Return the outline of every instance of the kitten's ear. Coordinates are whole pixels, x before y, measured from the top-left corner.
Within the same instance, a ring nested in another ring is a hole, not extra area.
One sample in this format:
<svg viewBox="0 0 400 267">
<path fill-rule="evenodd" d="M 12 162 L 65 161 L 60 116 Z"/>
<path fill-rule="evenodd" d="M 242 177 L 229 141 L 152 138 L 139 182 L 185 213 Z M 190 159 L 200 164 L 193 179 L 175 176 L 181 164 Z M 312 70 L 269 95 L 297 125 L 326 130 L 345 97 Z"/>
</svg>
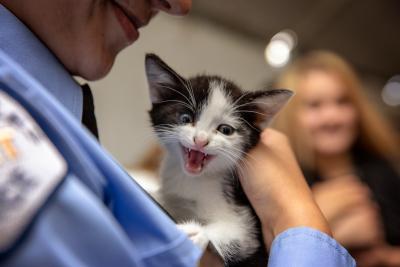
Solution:
<svg viewBox="0 0 400 267">
<path fill-rule="evenodd" d="M 175 88 L 180 84 L 184 84 L 185 80 L 155 54 L 146 54 L 145 61 L 145 66 L 146 74 L 149 86 L 150 96 L 152 104 L 157 103 L 163 100 L 163 96 L 173 93 L 174 88 Z"/>
<path fill-rule="evenodd" d="M 250 102 L 256 105 L 258 110 L 257 117 L 257 122 L 261 128 L 267 127 L 275 116 L 289 100 L 294 94 L 292 91 L 284 89 L 275 89 L 273 90 L 258 91 L 251 94 Z"/>
</svg>

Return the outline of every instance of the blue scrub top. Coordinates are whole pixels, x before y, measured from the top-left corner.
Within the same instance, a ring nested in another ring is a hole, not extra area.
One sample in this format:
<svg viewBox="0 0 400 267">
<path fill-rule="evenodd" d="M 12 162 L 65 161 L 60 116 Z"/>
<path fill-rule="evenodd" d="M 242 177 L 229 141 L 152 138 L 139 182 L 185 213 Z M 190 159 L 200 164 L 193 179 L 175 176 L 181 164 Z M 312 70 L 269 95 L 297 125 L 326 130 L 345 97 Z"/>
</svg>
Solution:
<svg viewBox="0 0 400 267">
<path fill-rule="evenodd" d="M 0 5 L 0 89 L 14 99 L 29 113 L 62 155 L 68 166 L 67 174 L 54 192 L 40 209 L 29 225 L 7 251 L 0 251 L 0 266 L 9 267 L 42 267 L 71 266 L 75 267 L 136 266 L 195 266 L 201 253 L 175 225 L 97 142 L 89 132 L 80 125 L 82 110 L 82 94 L 79 86 L 54 56 L 36 37 L 30 30 L 2 5 Z M 355 266 L 355 262 L 343 247 L 333 239 L 321 232 L 307 228 L 294 228 L 281 233 L 274 241 L 271 249 L 269 267 L 305 266 L 346 267 Z"/>
<path fill-rule="evenodd" d="M 82 100 L 81 89 L 55 57 L 19 20 L 4 7 L 0 5 L 0 88 L 22 105 L 34 119 L 57 148 L 68 164 L 68 172 L 62 183 L 50 198 L 26 231 L 20 241 L 15 244 L 13 248 L 2 256 L 1 266 L 97 266 L 195 266 L 201 253 L 162 211 L 148 197 L 102 147 L 97 142 L 89 132 L 81 126 Z"/>
</svg>

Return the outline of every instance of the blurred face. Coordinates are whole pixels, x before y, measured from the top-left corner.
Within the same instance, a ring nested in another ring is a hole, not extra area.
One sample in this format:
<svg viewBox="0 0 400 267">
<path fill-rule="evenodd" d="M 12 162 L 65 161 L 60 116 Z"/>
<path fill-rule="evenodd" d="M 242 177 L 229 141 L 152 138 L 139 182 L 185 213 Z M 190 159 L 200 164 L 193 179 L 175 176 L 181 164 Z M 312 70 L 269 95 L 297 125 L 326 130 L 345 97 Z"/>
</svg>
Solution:
<svg viewBox="0 0 400 267">
<path fill-rule="evenodd" d="M 330 156 L 345 153 L 351 148 L 357 134 L 357 113 L 355 108 L 348 97 L 346 89 L 340 80 L 333 74 L 327 72 L 316 70 L 308 72 L 301 81 L 299 85 L 300 89 L 299 97 L 301 101 L 300 107 L 297 117 L 301 129 L 305 131 L 310 140 L 312 146 L 316 153 L 320 155 Z"/>
<path fill-rule="evenodd" d="M 4 4 L 26 24 L 54 53 L 71 73 L 90 80 L 98 79 L 107 74 L 114 62 L 116 55 L 123 49 L 137 40 L 139 36 L 139 28 L 145 26 L 156 13 L 161 10 L 172 14 L 181 15 L 186 14 L 191 6 L 191 0 L 68 0 L 1 0 Z"/>
</svg>

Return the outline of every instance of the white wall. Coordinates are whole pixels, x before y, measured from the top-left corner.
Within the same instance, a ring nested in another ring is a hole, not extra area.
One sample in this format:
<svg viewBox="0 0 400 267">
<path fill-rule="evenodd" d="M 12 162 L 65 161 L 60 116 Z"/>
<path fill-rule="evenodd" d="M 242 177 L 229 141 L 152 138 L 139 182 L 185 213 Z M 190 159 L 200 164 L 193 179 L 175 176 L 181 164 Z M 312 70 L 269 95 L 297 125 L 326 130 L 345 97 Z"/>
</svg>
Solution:
<svg viewBox="0 0 400 267">
<path fill-rule="evenodd" d="M 264 44 L 252 42 L 207 22 L 189 17 L 185 18 L 177 18 L 165 15 L 158 15 L 141 33 L 140 39 L 133 45 L 121 53 L 117 59 L 112 71 L 105 79 L 97 82 L 90 83 L 95 99 L 97 119 L 102 143 L 119 161 L 126 165 L 132 165 L 155 139 L 150 129 L 147 111 L 150 106 L 148 99 L 147 86 L 144 71 L 144 56 L 146 52 L 153 52 L 157 54 L 171 66 L 184 76 L 205 72 L 220 75 L 233 80 L 247 89 L 258 89 L 271 76 L 271 71 L 265 62 L 263 56 Z"/>
</svg>

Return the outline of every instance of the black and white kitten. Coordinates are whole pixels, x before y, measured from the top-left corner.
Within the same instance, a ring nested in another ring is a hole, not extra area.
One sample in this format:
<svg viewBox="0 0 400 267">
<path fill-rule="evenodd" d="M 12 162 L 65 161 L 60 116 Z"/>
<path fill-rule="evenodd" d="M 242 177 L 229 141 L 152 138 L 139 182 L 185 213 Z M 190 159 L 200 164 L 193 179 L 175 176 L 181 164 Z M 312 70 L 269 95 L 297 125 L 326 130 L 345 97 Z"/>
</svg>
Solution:
<svg viewBox="0 0 400 267">
<path fill-rule="evenodd" d="M 204 233 L 224 260 L 225 266 L 267 266 L 267 254 L 262 237 L 259 220 L 244 193 L 238 179 L 238 168 L 246 154 L 258 141 L 262 124 L 267 124 L 293 94 L 287 90 L 279 90 L 244 92 L 232 82 L 217 76 L 202 75 L 187 79 L 180 76 L 158 57 L 153 54 L 147 54 L 145 62 L 152 106 L 150 111 L 151 121 L 155 131 L 167 152 L 161 168 L 162 186 L 156 198 L 171 216 L 180 224 L 187 224 Z"/>
</svg>

